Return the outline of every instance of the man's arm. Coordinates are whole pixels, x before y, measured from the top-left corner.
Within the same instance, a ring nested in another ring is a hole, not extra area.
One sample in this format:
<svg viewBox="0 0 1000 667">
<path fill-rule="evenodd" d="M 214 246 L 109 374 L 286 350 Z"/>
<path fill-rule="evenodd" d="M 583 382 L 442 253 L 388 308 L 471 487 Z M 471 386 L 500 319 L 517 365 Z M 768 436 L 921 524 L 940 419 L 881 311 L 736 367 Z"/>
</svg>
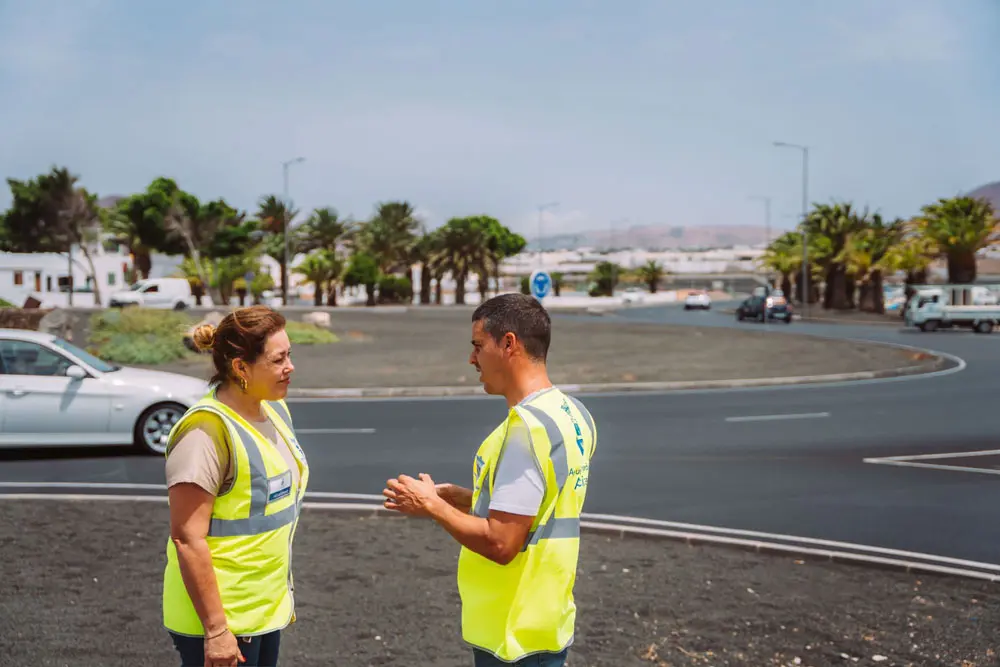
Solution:
<svg viewBox="0 0 1000 667">
<path fill-rule="evenodd" d="M 532 452 L 530 436 L 526 424 L 516 420 L 508 430 L 503 454 L 496 472 L 488 517 L 482 518 L 454 506 L 448 497 L 452 490 L 442 493 L 439 485 L 435 487 L 429 475 L 421 474 L 419 481 L 404 475 L 395 480 L 389 480 L 384 495 L 388 498 L 384 506 L 409 514 L 431 517 L 465 547 L 494 562 L 505 565 L 512 561 L 523 548 L 544 496 L 544 482 L 541 472 Z M 471 492 L 468 491 L 467 501 L 471 505 Z"/>
<path fill-rule="evenodd" d="M 464 512 L 450 505 L 439 497 L 437 501 L 432 501 L 428 506 L 428 515 L 439 524 L 457 541 L 465 547 L 486 558 L 501 565 L 505 565 L 511 562 L 523 548 L 534 520 L 534 516 L 527 516 L 498 511 L 490 511 L 488 518 L 484 519 Z"/>
</svg>

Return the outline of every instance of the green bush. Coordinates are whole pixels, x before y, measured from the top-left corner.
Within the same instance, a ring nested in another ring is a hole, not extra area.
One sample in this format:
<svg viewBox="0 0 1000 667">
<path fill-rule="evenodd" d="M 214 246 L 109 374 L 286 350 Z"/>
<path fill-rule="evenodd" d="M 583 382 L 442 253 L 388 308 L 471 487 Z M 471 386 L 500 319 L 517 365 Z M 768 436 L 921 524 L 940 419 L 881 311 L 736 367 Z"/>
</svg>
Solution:
<svg viewBox="0 0 1000 667">
<path fill-rule="evenodd" d="M 520 291 L 522 294 L 529 295 L 531 294 L 530 282 L 530 278 L 527 276 L 522 276 L 520 280 Z"/>
<path fill-rule="evenodd" d="M 189 351 L 182 340 L 192 324 L 191 319 L 186 315 L 172 311 L 148 310 L 137 308 L 127 308 L 96 313 L 91 318 L 88 351 L 103 359 L 117 363 L 155 365 L 177 360 L 189 356 Z"/>
<path fill-rule="evenodd" d="M 0 299 L 0 308 L 18 308 L 15 305 L 1 298 Z"/>
<path fill-rule="evenodd" d="M 336 343 L 340 340 L 336 335 L 324 328 L 308 323 L 292 321 L 286 321 L 286 331 L 292 344 L 298 344 L 307 345 Z"/>
<path fill-rule="evenodd" d="M 404 276 L 399 276 L 385 275 L 380 278 L 378 283 L 379 295 L 378 299 L 380 304 L 390 304 L 407 303 L 412 300 L 413 293 L 412 286 L 409 279 Z"/>
</svg>

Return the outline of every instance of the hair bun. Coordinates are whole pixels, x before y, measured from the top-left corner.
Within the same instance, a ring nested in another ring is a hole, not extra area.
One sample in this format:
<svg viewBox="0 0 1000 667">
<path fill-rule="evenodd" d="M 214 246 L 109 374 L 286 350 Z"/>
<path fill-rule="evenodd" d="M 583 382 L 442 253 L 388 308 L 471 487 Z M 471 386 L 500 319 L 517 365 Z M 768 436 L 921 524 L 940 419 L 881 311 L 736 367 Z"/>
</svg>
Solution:
<svg viewBox="0 0 1000 667">
<path fill-rule="evenodd" d="M 196 347 L 200 350 L 208 350 L 212 348 L 215 340 L 216 327 L 210 324 L 204 324 L 197 327 L 193 332 L 192 339 Z"/>
</svg>

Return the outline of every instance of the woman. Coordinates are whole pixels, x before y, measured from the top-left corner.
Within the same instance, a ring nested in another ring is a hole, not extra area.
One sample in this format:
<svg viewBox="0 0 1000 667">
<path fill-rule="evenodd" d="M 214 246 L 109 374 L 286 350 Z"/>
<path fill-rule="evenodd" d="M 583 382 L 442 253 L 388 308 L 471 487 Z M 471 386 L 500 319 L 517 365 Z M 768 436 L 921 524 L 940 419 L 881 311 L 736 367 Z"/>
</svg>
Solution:
<svg viewBox="0 0 1000 667">
<path fill-rule="evenodd" d="M 308 465 L 295 437 L 290 413 L 284 401 L 293 369 L 284 317 L 263 305 L 238 309 L 223 319 L 217 329 L 205 324 L 193 332 L 197 348 L 211 351 L 215 372 L 208 395 L 189 409 L 170 433 L 166 456 L 166 474 L 170 512 L 170 532 L 163 588 L 164 625 L 171 635 L 184 667 L 276 666 L 281 630 L 294 620 L 292 575 L 290 569 L 291 545 L 308 479 Z"/>
</svg>

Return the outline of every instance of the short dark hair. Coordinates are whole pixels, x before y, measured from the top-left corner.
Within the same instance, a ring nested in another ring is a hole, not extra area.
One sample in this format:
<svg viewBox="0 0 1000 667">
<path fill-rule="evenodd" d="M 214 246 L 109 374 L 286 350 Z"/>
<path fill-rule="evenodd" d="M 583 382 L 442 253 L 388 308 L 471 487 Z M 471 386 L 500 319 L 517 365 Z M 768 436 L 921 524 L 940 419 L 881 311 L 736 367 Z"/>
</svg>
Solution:
<svg viewBox="0 0 1000 667">
<path fill-rule="evenodd" d="M 472 323 L 482 321 L 484 329 L 498 344 L 508 332 L 514 334 L 522 343 L 527 354 L 535 360 L 545 361 L 551 341 L 551 322 L 549 314 L 539 301 L 531 296 L 518 293 L 509 293 L 495 296 L 481 303 L 473 312 Z"/>
</svg>

